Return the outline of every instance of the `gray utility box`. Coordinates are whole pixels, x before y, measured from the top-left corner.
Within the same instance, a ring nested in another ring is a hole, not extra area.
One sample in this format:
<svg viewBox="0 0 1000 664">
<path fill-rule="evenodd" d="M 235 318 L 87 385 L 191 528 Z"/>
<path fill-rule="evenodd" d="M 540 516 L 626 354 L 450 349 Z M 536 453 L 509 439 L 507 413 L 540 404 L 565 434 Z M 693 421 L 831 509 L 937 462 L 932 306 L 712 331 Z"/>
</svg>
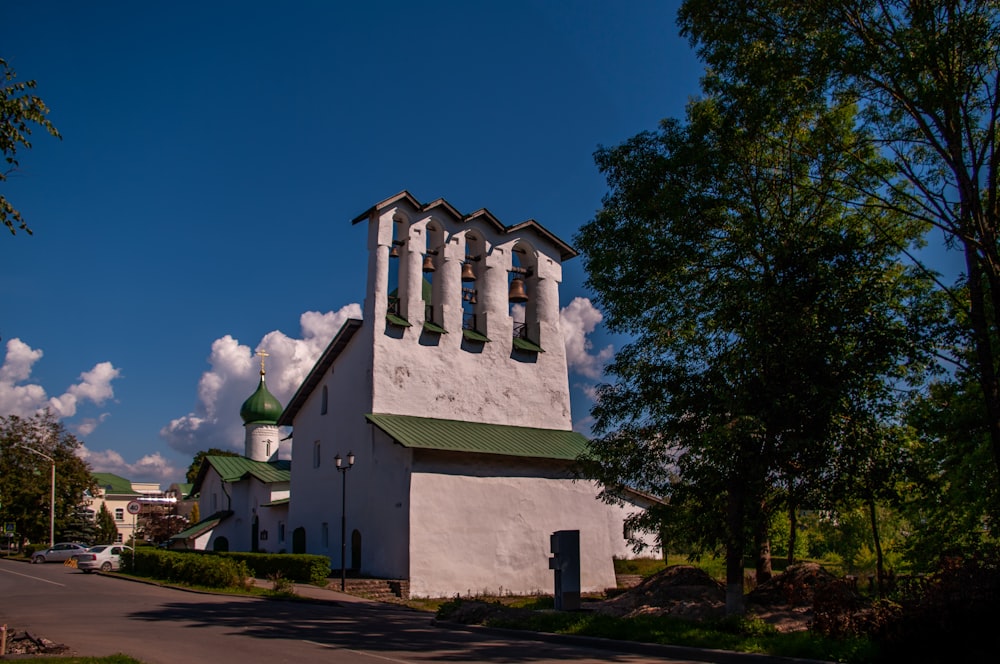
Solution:
<svg viewBox="0 0 1000 664">
<path fill-rule="evenodd" d="M 550 549 L 554 556 L 549 559 L 549 568 L 554 570 L 554 593 L 555 609 L 568 611 L 580 609 L 580 547 L 579 530 L 555 531 L 550 537 Z"/>
</svg>

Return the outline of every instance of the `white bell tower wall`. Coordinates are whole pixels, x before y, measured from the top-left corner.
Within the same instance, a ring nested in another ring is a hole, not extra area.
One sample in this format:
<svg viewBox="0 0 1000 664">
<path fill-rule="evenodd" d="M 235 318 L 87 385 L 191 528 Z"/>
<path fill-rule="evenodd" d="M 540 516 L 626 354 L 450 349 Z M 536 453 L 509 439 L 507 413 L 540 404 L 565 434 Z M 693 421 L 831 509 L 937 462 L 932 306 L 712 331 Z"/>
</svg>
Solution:
<svg viewBox="0 0 1000 664">
<path fill-rule="evenodd" d="M 544 428 L 571 429 L 571 416 L 565 348 L 559 321 L 559 285 L 562 279 L 561 248 L 535 224 L 522 224 L 513 229 L 501 226 L 489 215 L 460 216 L 447 204 L 416 207 L 409 198 L 401 198 L 393 204 L 369 214 L 369 276 L 364 319 L 373 323 L 373 412 Z M 511 271 L 519 266 L 528 296 L 521 342 L 514 340 L 515 326 L 507 296 Z M 390 261 L 398 261 L 398 309 L 390 310 Z M 474 258 L 475 282 L 461 282 L 463 263 Z M 463 297 L 474 297 L 474 323 L 463 317 Z M 422 271 L 428 258 L 434 272 Z M 395 247 L 400 257 L 389 257 Z"/>
</svg>

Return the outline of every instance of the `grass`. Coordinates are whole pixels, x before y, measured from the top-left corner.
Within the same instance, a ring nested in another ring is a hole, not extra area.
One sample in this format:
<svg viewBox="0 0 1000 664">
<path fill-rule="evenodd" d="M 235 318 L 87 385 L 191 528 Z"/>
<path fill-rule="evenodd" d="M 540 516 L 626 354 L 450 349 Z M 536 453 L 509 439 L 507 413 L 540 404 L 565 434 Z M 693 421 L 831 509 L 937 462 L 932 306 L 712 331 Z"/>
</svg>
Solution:
<svg viewBox="0 0 1000 664">
<path fill-rule="evenodd" d="M 541 607 L 526 611 L 492 611 L 477 624 L 498 628 L 591 637 L 656 644 L 673 645 L 852 663 L 870 662 L 874 656 L 873 645 L 866 639 L 835 640 L 808 632 L 780 633 L 771 626 L 756 618 L 729 618 L 718 621 L 698 622 L 662 616 L 639 616 L 631 618 L 619 618 L 587 611 L 559 612 L 551 610 L 552 602 L 550 598 L 532 598 L 522 603 L 522 608 Z M 441 603 L 437 616 L 445 619 L 459 611 L 466 600 L 456 599 Z M 507 598 L 491 602 L 510 608 L 516 603 Z"/>
</svg>

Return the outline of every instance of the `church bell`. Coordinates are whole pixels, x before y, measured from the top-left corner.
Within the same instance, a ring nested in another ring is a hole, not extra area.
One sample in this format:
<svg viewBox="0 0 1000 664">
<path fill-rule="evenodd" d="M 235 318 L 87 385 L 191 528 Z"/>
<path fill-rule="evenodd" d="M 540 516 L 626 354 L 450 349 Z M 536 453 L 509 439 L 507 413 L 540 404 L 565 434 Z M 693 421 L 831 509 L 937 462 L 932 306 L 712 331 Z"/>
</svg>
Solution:
<svg viewBox="0 0 1000 664">
<path fill-rule="evenodd" d="M 461 282 L 472 282 L 476 280 L 476 276 L 474 272 L 472 264 L 467 261 L 463 263 L 461 275 Z"/>
<path fill-rule="evenodd" d="M 434 272 L 436 268 L 435 268 L 432 257 L 429 255 L 425 255 L 422 267 L 422 271 L 425 273 L 429 273 Z"/>
<path fill-rule="evenodd" d="M 520 277 L 514 277 L 511 281 L 509 289 L 509 294 L 508 298 L 510 303 L 523 303 L 528 301 L 528 297 L 525 291 L 523 279 Z"/>
</svg>

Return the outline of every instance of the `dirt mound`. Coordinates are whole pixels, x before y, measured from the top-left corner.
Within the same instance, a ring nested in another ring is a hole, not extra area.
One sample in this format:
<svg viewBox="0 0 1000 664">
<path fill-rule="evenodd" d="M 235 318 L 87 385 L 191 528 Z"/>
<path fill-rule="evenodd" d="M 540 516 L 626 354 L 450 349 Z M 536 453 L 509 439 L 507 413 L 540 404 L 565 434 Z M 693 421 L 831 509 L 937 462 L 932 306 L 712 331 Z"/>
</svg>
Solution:
<svg viewBox="0 0 1000 664">
<path fill-rule="evenodd" d="M 597 610 L 610 615 L 630 617 L 643 614 L 666 615 L 696 620 L 723 617 L 725 605 L 725 593 L 723 585 L 702 570 L 688 565 L 677 565 L 668 568 L 644 580 L 635 587 L 616 597 L 603 602 Z"/>
<path fill-rule="evenodd" d="M 816 563 L 798 563 L 790 566 L 782 573 L 761 584 L 747 595 L 747 603 L 762 606 L 786 605 L 791 606 L 813 606 L 817 589 L 824 593 L 840 586 L 846 587 L 841 580 Z"/>
</svg>

